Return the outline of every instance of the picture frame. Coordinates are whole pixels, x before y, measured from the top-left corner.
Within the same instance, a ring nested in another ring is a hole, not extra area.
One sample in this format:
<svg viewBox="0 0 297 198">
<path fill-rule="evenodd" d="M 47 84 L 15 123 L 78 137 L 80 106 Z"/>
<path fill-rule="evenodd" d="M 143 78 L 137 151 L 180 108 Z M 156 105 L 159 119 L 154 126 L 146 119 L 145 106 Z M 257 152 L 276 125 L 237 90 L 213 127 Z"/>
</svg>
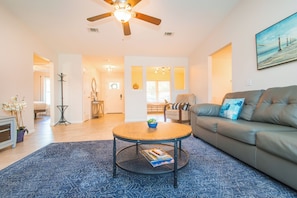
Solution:
<svg viewBox="0 0 297 198">
<path fill-rule="evenodd" d="M 282 20 L 260 32 L 255 35 L 256 47 L 257 65 L 257 69 L 259 70 L 267 68 L 297 60 L 297 12 Z"/>
</svg>

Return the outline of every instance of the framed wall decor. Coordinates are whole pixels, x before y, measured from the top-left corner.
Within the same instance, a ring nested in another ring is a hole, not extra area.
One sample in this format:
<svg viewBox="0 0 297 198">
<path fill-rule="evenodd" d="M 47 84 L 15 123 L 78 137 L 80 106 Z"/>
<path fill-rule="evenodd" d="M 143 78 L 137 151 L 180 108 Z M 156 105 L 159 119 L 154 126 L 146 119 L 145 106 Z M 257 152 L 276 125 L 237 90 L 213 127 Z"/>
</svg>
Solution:
<svg viewBox="0 0 297 198">
<path fill-rule="evenodd" d="M 296 13 L 282 20 L 275 24 L 260 32 L 255 35 L 256 44 L 257 66 L 258 70 L 278 65 L 297 60 L 297 13 Z"/>
</svg>

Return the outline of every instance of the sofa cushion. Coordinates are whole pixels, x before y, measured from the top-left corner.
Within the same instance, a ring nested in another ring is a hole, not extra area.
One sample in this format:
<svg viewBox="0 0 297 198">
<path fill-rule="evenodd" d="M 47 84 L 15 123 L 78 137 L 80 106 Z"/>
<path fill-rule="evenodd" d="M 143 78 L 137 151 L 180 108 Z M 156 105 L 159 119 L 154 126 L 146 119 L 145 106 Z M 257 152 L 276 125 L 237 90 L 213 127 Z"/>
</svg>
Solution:
<svg viewBox="0 0 297 198">
<path fill-rule="evenodd" d="M 215 133 L 217 132 L 217 123 L 220 121 L 218 120 L 224 119 L 219 117 L 202 116 L 197 116 L 196 119 L 196 124 L 201 127 Z"/>
<path fill-rule="evenodd" d="M 223 101 L 227 98 L 229 99 L 232 98 L 245 98 L 244 104 L 241 112 L 239 118 L 246 120 L 251 120 L 253 114 L 260 97 L 262 94 L 264 90 L 255 90 L 251 91 L 237 92 L 228 93 L 225 95 Z"/>
<path fill-rule="evenodd" d="M 222 118 L 222 119 L 218 121 L 217 128 L 217 132 L 222 135 L 242 142 L 247 144 L 256 145 L 256 133 L 260 132 L 261 131 L 294 131 L 297 129 L 290 127 L 272 124 L 258 122 L 254 122 L 242 120 L 231 120 Z"/>
<path fill-rule="evenodd" d="M 234 98 L 232 99 L 225 99 L 220 109 L 219 116 L 222 117 L 229 118 L 227 119 L 237 120 L 242 108 L 244 102 L 244 98 Z"/>
<path fill-rule="evenodd" d="M 196 104 L 190 107 L 190 111 L 194 112 L 197 116 L 219 116 L 219 113 L 221 105 L 215 104 L 206 103 L 202 103 L 200 104 Z"/>
<path fill-rule="evenodd" d="M 297 85 L 293 86 L 283 87 L 269 88 L 264 92 L 259 100 L 252 118 L 253 121 L 273 123 L 276 124 L 290 126 L 297 128 Z"/>
<path fill-rule="evenodd" d="M 288 160 L 292 162 L 297 163 L 297 140 L 296 142 L 297 136 L 297 131 L 293 132 L 261 132 L 257 133 L 257 139 L 256 144 L 257 148 L 258 148 L 274 155 L 276 155 L 284 159 Z"/>
</svg>

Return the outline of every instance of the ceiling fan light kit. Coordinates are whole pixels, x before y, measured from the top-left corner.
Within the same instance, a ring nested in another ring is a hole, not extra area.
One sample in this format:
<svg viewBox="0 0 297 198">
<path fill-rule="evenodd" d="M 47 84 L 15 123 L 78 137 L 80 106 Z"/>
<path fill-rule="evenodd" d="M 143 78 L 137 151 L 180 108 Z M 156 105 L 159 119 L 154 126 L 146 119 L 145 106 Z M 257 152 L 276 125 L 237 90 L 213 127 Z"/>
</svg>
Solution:
<svg viewBox="0 0 297 198">
<path fill-rule="evenodd" d="M 131 16 L 131 9 L 132 9 L 130 5 L 126 3 L 120 2 L 116 3 L 115 3 L 114 7 L 115 9 L 114 13 L 113 13 L 117 20 L 123 23 L 124 23 L 130 20 Z"/>
<path fill-rule="evenodd" d="M 132 12 L 132 8 L 140 2 L 142 0 L 103 0 L 107 3 L 113 6 L 114 8 L 114 12 L 111 12 L 102 14 L 87 18 L 88 21 L 92 22 L 114 15 L 117 20 L 121 22 L 123 27 L 124 35 L 127 36 L 131 34 L 129 22 L 130 18 L 132 17 L 151 23 L 155 25 L 159 25 L 161 23 L 161 19 L 156 18 L 148 15 L 137 12 Z"/>
</svg>

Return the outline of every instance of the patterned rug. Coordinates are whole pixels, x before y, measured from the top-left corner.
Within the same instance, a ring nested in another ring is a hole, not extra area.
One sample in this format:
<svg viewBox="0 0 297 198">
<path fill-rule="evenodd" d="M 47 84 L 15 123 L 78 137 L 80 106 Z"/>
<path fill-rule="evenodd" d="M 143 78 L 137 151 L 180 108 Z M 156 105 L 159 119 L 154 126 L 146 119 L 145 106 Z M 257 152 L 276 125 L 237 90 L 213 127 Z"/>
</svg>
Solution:
<svg viewBox="0 0 297 198">
<path fill-rule="evenodd" d="M 194 137 L 189 137 L 183 141 L 183 148 L 189 152 L 190 159 L 189 164 L 178 172 L 178 188 L 173 188 L 173 173 L 169 173 L 160 175 L 144 175 L 131 173 L 117 168 L 117 178 L 112 178 L 112 146 L 113 142 L 111 140 L 67 143 L 53 143 L 35 152 L 19 161 L 4 169 L 0 173 L 0 197 L 102 197 L 184 197 L 279 197 L 297 197 L 297 192 L 263 174 Z M 125 146 L 127 143 L 118 142 L 118 147 Z"/>
</svg>

